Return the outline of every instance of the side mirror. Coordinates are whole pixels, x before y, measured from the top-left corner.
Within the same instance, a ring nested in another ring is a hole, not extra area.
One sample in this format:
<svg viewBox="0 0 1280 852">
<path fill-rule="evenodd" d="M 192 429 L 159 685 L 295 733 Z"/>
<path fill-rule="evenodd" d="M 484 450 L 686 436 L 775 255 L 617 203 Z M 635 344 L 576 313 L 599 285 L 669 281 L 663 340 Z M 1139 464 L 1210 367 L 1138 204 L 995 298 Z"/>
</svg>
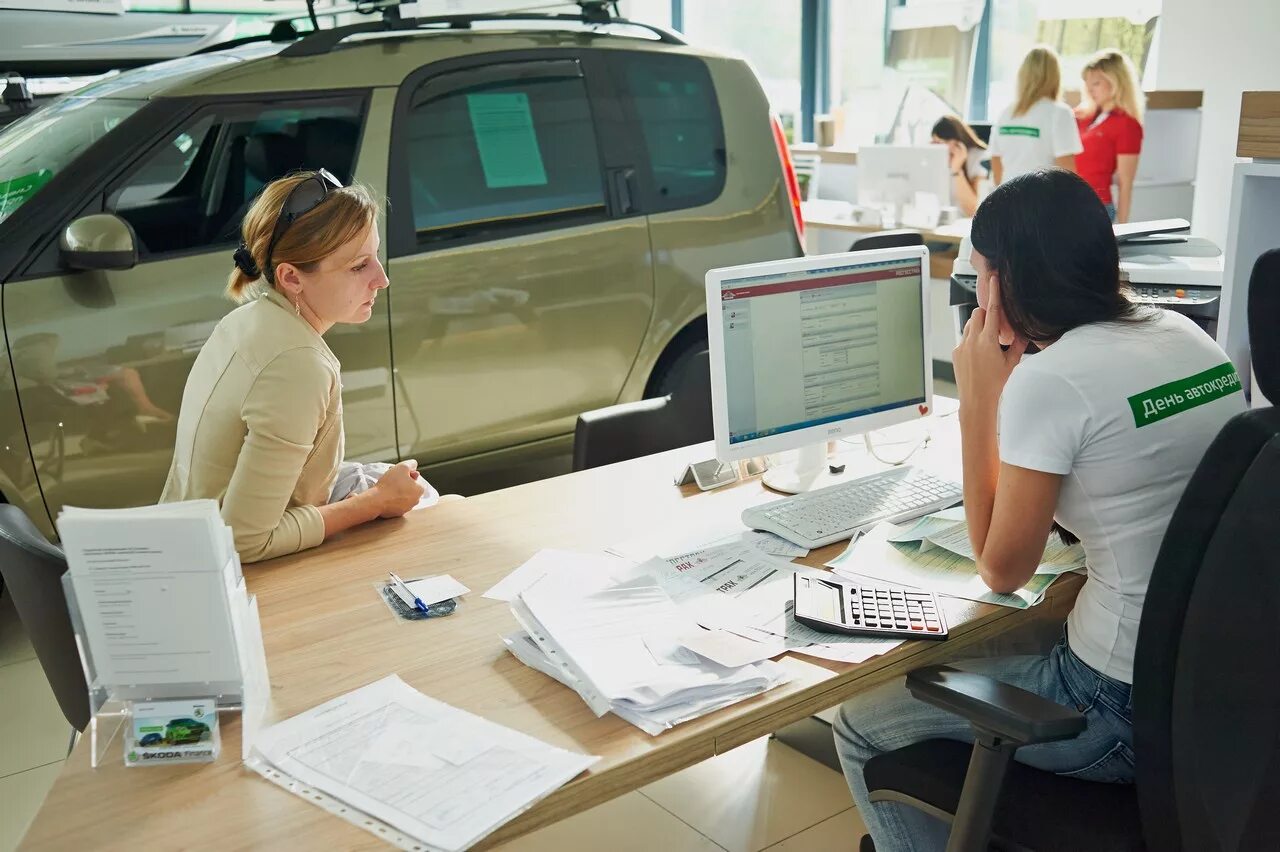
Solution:
<svg viewBox="0 0 1280 852">
<path fill-rule="evenodd" d="M 62 259 L 67 266 L 76 270 L 119 270 L 130 269 L 137 265 L 139 257 L 137 237 L 131 225 L 115 214 L 93 214 L 73 221 L 64 230 L 60 238 L 59 246 Z"/>
</svg>

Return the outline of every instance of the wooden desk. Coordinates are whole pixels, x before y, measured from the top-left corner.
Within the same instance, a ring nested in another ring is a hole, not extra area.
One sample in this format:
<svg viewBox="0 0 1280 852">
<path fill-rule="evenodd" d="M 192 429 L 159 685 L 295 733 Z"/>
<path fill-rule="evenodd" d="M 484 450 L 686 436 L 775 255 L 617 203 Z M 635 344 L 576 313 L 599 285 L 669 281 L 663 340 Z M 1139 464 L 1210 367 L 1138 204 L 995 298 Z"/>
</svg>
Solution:
<svg viewBox="0 0 1280 852">
<path fill-rule="evenodd" d="M 304 555 L 252 566 L 245 572 L 259 601 L 272 686 L 271 718 L 283 719 L 392 673 L 428 695 L 562 747 L 603 756 L 597 765 L 486 840 L 483 849 L 567 817 L 828 708 L 870 686 L 926 663 L 940 661 L 1024 621 L 1028 612 L 944 598 L 952 638 L 943 643 L 911 642 L 861 665 L 826 663 L 788 655 L 781 660 L 794 680 L 779 688 L 652 738 L 613 715 L 597 719 L 575 693 L 510 657 L 498 637 L 516 628 L 507 606 L 479 595 L 540 548 L 600 549 L 645 533 L 719 523 L 748 505 L 775 497 L 755 479 L 707 494 L 671 486 L 680 465 L 714 455 L 707 444 L 493 493 L 359 529 Z M 124 768 L 117 743 L 102 769 L 91 771 L 84 739 L 70 757 L 23 842 L 26 849 L 311 848 L 378 848 L 378 839 L 261 779 L 240 765 L 240 720 L 223 719 L 223 756 L 210 766 Z M 390 568 L 405 576 L 451 573 L 474 591 L 453 617 L 403 623 L 392 617 L 375 588 Z M 958 430 L 955 415 L 927 421 L 935 438 L 912 462 L 958 477 Z M 845 459 L 853 472 L 879 469 L 860 447 Z M 1077 591 L 1081 581 L 1074 576 L 1055 585 L 1049 594 L 1060 602 Z M 838 553 L 843 545 L 831 545 L 802 560 L 817 567 Z"/>
</svg>

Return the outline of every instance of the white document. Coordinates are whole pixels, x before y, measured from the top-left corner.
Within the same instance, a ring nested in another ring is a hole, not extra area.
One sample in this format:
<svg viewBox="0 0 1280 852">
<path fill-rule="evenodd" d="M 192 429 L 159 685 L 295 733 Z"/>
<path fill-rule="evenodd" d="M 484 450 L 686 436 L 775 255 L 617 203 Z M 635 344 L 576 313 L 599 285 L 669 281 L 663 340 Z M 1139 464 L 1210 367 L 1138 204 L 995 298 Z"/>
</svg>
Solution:
<svg viewBox="0 0 1280 852">
<path fill-rule="evenodd" d="M 208 683 L 218 684 L 218 689 L 238 689 L 242 676 L 229 590 L 239 587 L 239 566 L 214 500 L 117 510 L 87 510 L 68 507 L 60 514 L 58 523 L 96 677 L 101 685 L 126 688 L 170 687 L 169 696 L 182 697 L 203 684 L 203 694 L 210 694 Z"/>
<path fill-rule="evenodd" d="M 431 577 L 405 581 L 405 586 L 426 606 L 462 596 L 469 593 L 470 589 L 450 575 L 440 575 Z M 407 600 L 406 605 L 412 608 L 416 605 L 413 600 Z M 395 584 L 391 587 L 402 598 Z"/>
<path fill-rule="evenodd" d="M 556 672 L 553 676 L 579 693 L 597 715 L 611 711 L 651 734 L 787 682 L 789 675 L 778 665 L 766 662 L 729 668 L 704 659 L 684 657 L 666 640 L 697 631 L 696 622 L 651 575 L 640 573 L 624 578 L 612 578 L 591 570 L 575 572 L 558 571 L 545 576 L 512 601 L 512 613 Z M 511 649 L 520 659 L 527 648 Z M 541 662 L 533 667 L 546 671 Z"/>
<path fill-rule="evenodd" d="M 762 624 L 777 617 L 794 594 L 792 577 L 802 568 L 741 543 L 734 543 L 665 559 L 656 559 L 616 572 L 620 578 L 648 575 L 654 578 L 698 623 L 710 628 Z"/>
<path fill-rule="evenodd" d="M 770 622 L 744 632 L 751 638 L 758 638 L 762 635 L 784 641 L 787 649 L 794 652 L 822 658 L 847 662 L 860 662 L 891 650 L 903 642 L 899 639 L 882 639 L 874 637 L 865 637 L 819 631 L 798 622 L 794 617 L 794 601 L 789 601 L 784 612 Z"/>
<path fill-rule="evenodd" d="M 925 553 L 936 547 L 965 558 L 976 563 L 976 556 L 972 546 L 962 508 L 952 508 L 920 519 L 913 524 L 905 525 L 886 540 L 900 544 L 919 542 L 919 553 Z M 1084 569 L 1086 561 L 1085 552 L 1079 544 L 1065 545 L 1055 533 L 1048 537 L 1045 549 L 1036 573 L 1053 575 Z"/>
<path fill-rule="evenodd" d="M 535 582 L 553 571 L 561 570 L 576 571 L 580 570 L 597 571 L 608 575 L 622 564 L 618 557 L 606 554 L 591 554 L 551 549 L 540 551 L 487 591 L 482 597 L 509 602 Z"/>
<path fill-rule="evenodd" d="M 786 652 L 787 648 L 783 640 L 765 637 L 760 640 L 750 639 L 727 631 L 701 629 L 676 637 L 673 641 L 684 649 L 727 668 L 736 668 L 770 659 Z"/>
<path fill-rule="evenodd" d="M 670 558 L 681 555 L 688 555 L 735 544 L 747 544 L 766 554 L 791 559 L 808 555 L 809 551 L 771 532 L 744 529 L 740 521 L 735 518 L 713 525 L 698 525 L 692 528 L 641 536 L 609 547 L 608 552 L 635 562 L 644 561 L 655 556 Z"/>
<path fill-rule="evenodd" d="M 433 851 L 452 852 L 468 848 L 595 763 L 599 758 L 563 750 L 427 697 L 392 675 L 262 731 L 254 747 L 255 754 L 276 770 L 414 838 Z M 254 760 L 250 766 L 263 773 L 264 769 Z"/>
<path fill-rule="evenodd" d="M 905 531 L 891 524 L 881 523 L 827 564 L 838 574 L 855 578 L 864 577 L 892 584 L 923 589 L 948 596 L 1022 609 L 1039 604 L 1047 589 L 1060 575 L 1052 573 L 1036 573 L 1023 588 L 1008 595 L 992 592 L 978 575 L 976 562 L 944 548 L 936 547 L 923 551 L 910 542 L 896 542 L 891 540 Z"/>
</svg>

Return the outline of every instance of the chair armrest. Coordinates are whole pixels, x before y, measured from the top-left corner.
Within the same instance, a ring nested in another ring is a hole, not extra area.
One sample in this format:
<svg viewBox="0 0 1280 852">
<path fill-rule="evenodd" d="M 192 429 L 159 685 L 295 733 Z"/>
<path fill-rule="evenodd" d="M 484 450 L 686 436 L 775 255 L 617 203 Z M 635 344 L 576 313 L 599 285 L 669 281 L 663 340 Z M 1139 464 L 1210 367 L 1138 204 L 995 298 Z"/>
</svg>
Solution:
<svg viewBox="0 0 1280 852">
<path fill-rule="evenodd" d="M 938 665 L 914 670 L 907 675 L 906 686 L 914 697 L 967 719 L 975 728 L 992 733 L 1011 743 L 1026 745 L 1074 738 L 1086 728 L 1085 716 L 1073 708 L 1065 707 L 1026 690 L 1003 683 L 987 676 L 959 671 L 948 666 Z"/>
</svg>

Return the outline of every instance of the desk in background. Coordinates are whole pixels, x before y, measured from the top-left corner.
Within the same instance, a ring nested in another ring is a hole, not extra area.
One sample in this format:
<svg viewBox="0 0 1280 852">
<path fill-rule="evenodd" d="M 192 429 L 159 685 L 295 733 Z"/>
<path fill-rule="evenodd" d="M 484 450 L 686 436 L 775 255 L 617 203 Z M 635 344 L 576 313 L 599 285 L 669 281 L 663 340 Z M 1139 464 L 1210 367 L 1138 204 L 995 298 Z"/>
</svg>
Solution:
<svg viewBox="0 0 1280 852">
<path fill-rule="evenodd" d="M 714 455 L 710 443 L 491 493 L 357 529 L 305 554 L 252 566 L 246 570 L 250 591 L 258 595 L 272 690 L 271 720 L 284 719 L 394 672 L 425 694 L 561 747 L 602 756 L 603 760 L 480 844 L 484 849 L 570 816 L 838 704 L 860 691 L 922 665 L 950 659 L 1029 620 L 1068 608 L 1082 581 L 1074 576 L 1057 582 L 1039 608 L 1024 611 L 943 598 L 951 635 L 947 642 L 909 641 L 888 654 L 854 666 L 786 655 L 781 660 L 793 682 L 652 738 L 613 715 L 596 718 L 576 693 L 509 656 L 498 637 L 517 628 L 506 604 L 481 598 L 482 593 L 542 547 L 598 550 L 652 530 L 667 532 L 719 525 L 749 505 L 776 498 L 755 478 L 711 493 L 671 486 L 672 478 L 684 464 Z M 124 768 L 117 741 L 102 769 L 90 770 L 87 737 L 76 746 L 23 842 L 23 849 L 284 848 L 370 848 L 374 837 L 267 782 L 240 764 L 240 722 L 231 715 L 223 720 L 223 757 L 209 766 Z M 450 573 L 474 591 L 451 617 L 409 624 L 392 618 L 376 589 L 390 569 L 406 577 Z M 960 477 L 958 422 L 954 414 L 898 429 L 931 428 L 932 440 L 911 462 L 949 477 Z M 844 460 L 854 475 L 884 469 L 857 444 Z M 819 549 L 800 562 L 818 567 L 841 551 L 843 543 Z"/>
</svg>

